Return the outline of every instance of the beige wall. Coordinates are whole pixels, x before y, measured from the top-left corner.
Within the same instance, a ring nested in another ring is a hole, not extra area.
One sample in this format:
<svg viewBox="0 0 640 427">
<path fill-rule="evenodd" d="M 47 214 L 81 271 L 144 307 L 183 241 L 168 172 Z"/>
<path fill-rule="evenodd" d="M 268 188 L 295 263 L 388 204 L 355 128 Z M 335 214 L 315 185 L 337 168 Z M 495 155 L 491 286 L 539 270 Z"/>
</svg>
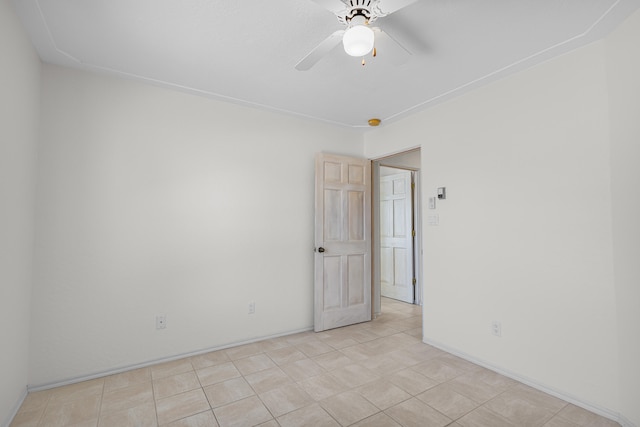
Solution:
<svg viewBox="0 0 640 427">
<path fill-rule="evenodd" d="M 447 200 L 438 203 L 439 226 L 424 226 L 424 334 L 427 341 L 492 366 L 614 418 L 625 407 L 621 406 L 619 370 L 618 317 L 613 262 L 609 117 L 605 53 L 605 42 L 597 42 L 365 135 L 365 153 L 372 158 L 418 145 L 422 147 L 423 203 L 441 186 L 447 187 Z M 502 323 L 502 338 L 494 337 L 489 329 L 493 319 Z M 638 322 L 623 337 L 637 344 Z M 628 305 L 637 311 L 637 298 Z M 434 214 L 424 206 L 424 215 Z M 638 371 L 630 363 L 626 368 Z M 629 394 L 630 387 L 621 390 Z"/>
<path fill-rule="evenodd" d="M 28 376 L 28 346 L 34 225 L 36 149 L 39 106 L 40 61 L 22 29 L 9 1 L 0 0 L 0 140 L 0 326 L 0 425 L 8 421 L 26 391 Z"/>
<path fill-rule="evenodd" d="M 607 66 L 611 130 L 611 150 L 613 229 L 615 288 L 617 297 L 618 319 L 621 412 L 636 426 L 640 426 L 640 393 L 639 388 L 640 376 L 640 310 L 638 306 L 640 299 L 640 79 L 640 13 L 636 13 L 623 24 L 606 40 Z"/>
<path fill-rule="evenodd" d="M 39 180 L 40 192 L 37 220 L 38 239 L 34 287 L 31 365 L 31 384 L 39 385 L 233 343 L 313 327 L 313 216 L 314 154 L 321 151 L 363 155 L 362 135 L 353 131 L 225 103 L 129 81 L 46 65 L 44 69 Z M 158 332 L 155 328 L 155 314 L 167 315 L 167 329 Z M 256 314 L 248 315 L 248 301 L 255 301 Z"/>
</svg>

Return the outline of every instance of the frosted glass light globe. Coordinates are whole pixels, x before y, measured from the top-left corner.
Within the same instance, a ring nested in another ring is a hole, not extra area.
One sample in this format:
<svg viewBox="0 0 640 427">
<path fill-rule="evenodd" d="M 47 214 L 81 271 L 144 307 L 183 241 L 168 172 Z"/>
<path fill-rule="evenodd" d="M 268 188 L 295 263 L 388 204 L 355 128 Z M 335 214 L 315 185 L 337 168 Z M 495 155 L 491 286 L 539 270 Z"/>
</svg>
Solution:
<svg viewBox="0 0 640 427">
<path fill-rule="evenodd" d="M 355 25 L 344 32 L 343 41 L 343 45 L 346 53 L 351 56 L 360 57 L 369 53 L 374 48 L 374 34 L 372 30 L 364 25 Z"/>
</svg>

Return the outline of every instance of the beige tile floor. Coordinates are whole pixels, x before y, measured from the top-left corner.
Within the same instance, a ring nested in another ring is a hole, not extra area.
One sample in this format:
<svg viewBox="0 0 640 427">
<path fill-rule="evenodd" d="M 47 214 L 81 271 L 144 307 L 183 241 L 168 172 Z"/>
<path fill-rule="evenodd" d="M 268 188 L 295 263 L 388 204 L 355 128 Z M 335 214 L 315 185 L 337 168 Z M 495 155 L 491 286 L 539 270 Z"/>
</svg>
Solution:
<svg viewBox="0 0 640 427">
<path fill-rule="evenodd" d="M 421 342 L 421 312 L 419 307 L 384 298 L 382 315 L 371 322 L 319 333 L 307 332 L 222 350 L 45 391 L 30 393 L 10 426 L 64 426 L 83 427 L 170 426 L 174 427 L 239 426 L 291 427 L 296 426 L 419 426 L 486 427 L 519 426 L 571 427 L 582 426 L 618 426 L 618 424 Z"/>
</svg>

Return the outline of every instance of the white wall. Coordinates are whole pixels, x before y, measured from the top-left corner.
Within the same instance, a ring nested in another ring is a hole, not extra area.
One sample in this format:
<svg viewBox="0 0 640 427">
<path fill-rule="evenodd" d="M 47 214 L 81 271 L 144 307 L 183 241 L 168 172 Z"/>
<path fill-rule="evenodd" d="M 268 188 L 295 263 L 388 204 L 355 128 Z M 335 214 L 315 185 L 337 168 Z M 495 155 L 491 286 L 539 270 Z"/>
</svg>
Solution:
<svg viewBox="0 0 640 427">
<path fill-rule="evenodd" d="M 45 65 L 44 69 L 37 225 L 38 240 L 34 283 L 31 384 L 39 385 L 222 345 L 313 327 L 313 256 L 314 154 L 319 151 L 363 155 L 363 137 L 356 132 L 119 79 Z M 155 331 L 155 314 L 167 315 L 167 330 Z M 248 316 L 248 302 L 254 300 L 257 313 Z"/>
<path fill-rule="evenodd" d="M 0 0 L 0 56 L 2 63 L 0 67 L 0 326 L 0 425 L 7 422 L 25 392 L 28 379 L 28 345 L 33 247 L 36 152 L 39 100 L 40 62 L 22 29 L 9 1 Z"/>
<path fill-rule="evenodd" d="M 637 48 L 640 44 L 640 12 L 636 12 L 606 40 L 611 132 L 611 152 L 613 219 L 614 268 L 618 310 L 618 323 L 621 382 L 620 392 L 621 400 L 621 411 L 635 425 L 640 426 L 640 394 L 638 387 L 640 380 L 640 312 L 638 305 L 640 298 L 640 190 L 640 119 L 640 52 Z"/>
<path fill-rule="evenodd" d="M 499 81 L 441 105 L 365 135 L 365 155 L 375 157 L 418 145 L 422 147 L 424 250 L 424 335 L 426 340 L 467 355 L 576 400 L 614 415 L 619 411 L 617 318 L 613 271 L 608 109 L 603 41 L 599 42 Z M 433 213 L 424 205 L 440 186 L 447 187 L 447 200 L 438 203 L 439 226 L 427 226 L 426 216 Z M 491 335 L 490 326 L 493 319 L 502 322 L 502 338 Z"/>
</svg>

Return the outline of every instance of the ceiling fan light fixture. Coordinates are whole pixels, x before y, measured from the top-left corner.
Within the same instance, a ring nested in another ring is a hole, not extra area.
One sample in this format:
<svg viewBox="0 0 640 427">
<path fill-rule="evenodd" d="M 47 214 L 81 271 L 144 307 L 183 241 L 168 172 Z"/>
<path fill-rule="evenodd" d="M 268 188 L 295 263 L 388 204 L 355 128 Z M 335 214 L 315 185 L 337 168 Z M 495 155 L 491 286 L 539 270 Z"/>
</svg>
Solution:
<svg viewBox="0 0 640 427">
<path fill-rule="evenodd" d="M 364 25 L 355 25 L 346 30 L 343 37 L 343 44 L 345 52 L 350 56 L 359 57 L 367 55 L 374 48 L 374 33 L 370 28 Z"/>
</svg>

